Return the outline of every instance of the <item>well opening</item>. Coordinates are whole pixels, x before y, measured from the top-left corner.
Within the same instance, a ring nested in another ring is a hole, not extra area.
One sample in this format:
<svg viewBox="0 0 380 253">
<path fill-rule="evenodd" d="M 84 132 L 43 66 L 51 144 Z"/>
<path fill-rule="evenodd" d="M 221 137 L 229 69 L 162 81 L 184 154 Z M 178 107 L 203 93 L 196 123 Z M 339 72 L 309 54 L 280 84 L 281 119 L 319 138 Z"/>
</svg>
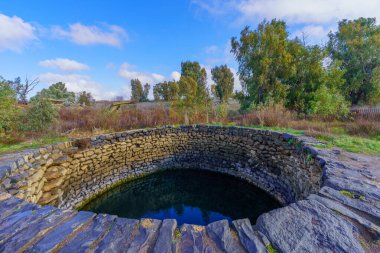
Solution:
<svg viewBox="0 0 380 253">
<path fill-rule="evenodd" d="M 64 143 L 43 148 L 31 154 L 25 154 L 22 161 L 18 161 L 9 178 L 18 178 L 9 182 L 8 192 L 30 202 L 45 205 L 52 205 L 63 208 L 79 208 L 95 197 L 126 181 L 162 170 L 169 169 L 202 169 L 230 175 L 250 183 L 262 189 L 284 205 L 302 199 L 319 190 L 322 178 L 322 164 L 313 149 L 304 145 L 298 138 L 287 134 L 236 127 L 221 127 L 201 125 L 193 126 L 167 127 L 144 130 L 137 130 L 98 136 L 82 141 Z M 85 141 L 86 145 L 77 145 Z M 225 191 L 230 190 L 227 185 Z"/>
</svg>

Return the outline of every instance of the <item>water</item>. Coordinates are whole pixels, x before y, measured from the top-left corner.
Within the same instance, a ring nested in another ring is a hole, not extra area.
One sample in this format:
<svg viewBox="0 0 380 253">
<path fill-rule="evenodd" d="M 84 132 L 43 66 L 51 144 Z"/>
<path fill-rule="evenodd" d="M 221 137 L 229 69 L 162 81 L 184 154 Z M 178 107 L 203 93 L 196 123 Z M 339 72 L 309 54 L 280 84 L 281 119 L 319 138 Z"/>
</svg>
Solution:
<svg viewBox="0 0 380 253">
<path fill-rule="evenodd" d="M 230 221 L 243 218 L 249 218 L 251 223 L 255 223 L 258 216 L 263 213 L 274 209 L 280 207 L 279 203 L 266 193 L 248 183 L 227 175 L 213 172 L 197 170 L 168 170 L 149 175 L 145 177 L 126 183 L 111 190 L 105 194 L 95 199 L 82 209 L 100 213 L 114 214 L 121 217 L 134 218 L 176 219 L 179 225 L 184 223 L 202 225 L 206 225 L 211 222 L 226 219 Z"/>
</svg>

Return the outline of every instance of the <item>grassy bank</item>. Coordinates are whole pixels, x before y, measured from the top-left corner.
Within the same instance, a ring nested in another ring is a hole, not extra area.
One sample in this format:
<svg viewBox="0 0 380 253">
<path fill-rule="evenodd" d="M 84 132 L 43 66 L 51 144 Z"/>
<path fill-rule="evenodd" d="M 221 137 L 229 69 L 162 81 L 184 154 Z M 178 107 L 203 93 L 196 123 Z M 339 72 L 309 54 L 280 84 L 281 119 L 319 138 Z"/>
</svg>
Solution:
<svg viewBox="0 0 380 253">
<path fill-rule="evenodd" d="M 68 140 L 68 138 L 64 136 L 60 137 L 56 137 L 42 136 L 44 137 L 36 138 L 27 141 L 13 144 L 1 144 L 0 142 L 0 154 L 7 153 L 17 152 L 26 149 L 31 149 L 40 147 L 46 145 L 59 142 L 63 142 Z"/>
</svg>

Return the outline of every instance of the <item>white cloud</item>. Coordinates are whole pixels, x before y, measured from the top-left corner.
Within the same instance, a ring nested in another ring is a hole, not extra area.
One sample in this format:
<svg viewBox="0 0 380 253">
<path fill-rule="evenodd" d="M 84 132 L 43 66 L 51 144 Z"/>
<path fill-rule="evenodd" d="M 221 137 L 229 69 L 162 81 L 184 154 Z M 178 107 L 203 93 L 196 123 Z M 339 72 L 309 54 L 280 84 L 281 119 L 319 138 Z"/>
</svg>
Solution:
<svg viewBox="0 0 380 253">
<path fill-rule="evenodd" d="M 86 91 L 91 93 L 95 99 L 99 100 L 100 99 L 110 99 L 115 97 L 116 93 L 111 91 L 105 91 L 102 85 L 92 80 L 89 76 L 85 75 L 73 74 L 69 74 L 65 75 L 53 73 L 45 73 L 39 75 L 39 79 L 41 83 L 44 83 L 48 85 L 59 82 L 64 82 L 68 90 L 77 93 L 77 92 Z"/>
<path fill-rule="evenodd" d="M 173 71 L 171 74 L 171 78 L 176 81 L 179 81 L 181 76 L 181 75 L 182 74 L 177 71 Z"/>
<path fill-rule="evenodd" d="M 1 14 L 0 15 L 0 51 L 9 50 L 17 52 L 21 52 L 30 42 L 37 40 L 35 33 L 35 28 L 31 24 L 26 22 L 22 19 L 16 16 L 11 17 Z"/>
<path fill-rule="evenodd" d="M 296 36 L 300 38 L 305 40 L 306 44 L 322 44 L 326 42 L 327 42 L 328 38 L 327 36 L 330 31 L 334 31 L 336 29 L 333 27 L 325 28 L 324 26 L 320 25 L 307 25 L 300 29 L 295 31 L 293 36 Z"/>
<path fill-rule="evenodd" d="M 205 49 L 206 54 L 214 54 L 218 52 L 219 50 L 218 46 L 214 45 L 212 45 L 208 47 Z"/>
<path fill-rule="evenodd" d="M 127 63 L 123 63 L 120 68 L 119 71 L 119 75 L 124 78 L 128 80 L 134 79 L 138 78 L 143 84 L 148 83 L 152 85 L 156 84 L 156 83 L 164 81 L 166 78 L 162 75 L 154 73 L 142 72 L 136 71 L 134 66 L 131 65 Z"/>
<path fill-rule="evenodd" d="M 59 37 L 63 38 L 67 38 L 73 42 L 77 44 L 84 45 L 99 44 L 103 44 L 116 47 L 122 47 L 123 41 L 127 39 L 127 33 L 122 27 L 114 25 L 105 25 L 101 28 L 97 26 L 87 26 L 80 23 L 75 23 L 70 25 L 68 30 L 64 30 L 62 27 L 58 26 L 53 27 L 52 31 L 53 35 Z"/>
<path fill-rule="evenodd" d="M 270 19 L 275 18 L 284 20 L 291 24 L 299 24 L 312 23 L 325 24 L 337 21 L 341 19 L 354 19 L 362 16 L 365 17 L 375 17 L 380 18 L 380 0 L 374 0 L 303 0 L 243 0 L 237 6 L 237 10 L 243 15 L 241 20 L 251 21 L 255 21 L 258 19 Z"/>
<path fill-rule="evenodd" d="M 54 68 L 67 71 L 74 71 L 85 70 L 89 69 L 89 66 L 85 64 L 81 63 L 77 61 L 64 58 L 56 58 L 54 59 L 50 59 L 44 60 L 39 62 L 39 65 L 45 67 L 50 68 Z"/>
</svg>

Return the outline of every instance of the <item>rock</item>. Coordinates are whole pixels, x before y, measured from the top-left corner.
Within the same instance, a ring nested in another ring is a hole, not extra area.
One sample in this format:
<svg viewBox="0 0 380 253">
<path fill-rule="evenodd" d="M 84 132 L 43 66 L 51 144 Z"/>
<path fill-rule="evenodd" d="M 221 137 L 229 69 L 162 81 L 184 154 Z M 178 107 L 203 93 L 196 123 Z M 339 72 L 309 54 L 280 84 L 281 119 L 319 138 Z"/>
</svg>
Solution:
<svg viewBox="0 0 380 253">
<path fill-rule="evenodd" d="M 237 232 L 241 242 L 249 253 L 265 253 L 268 251 L 267 250 L 263 242 L 261 241 L 259 236 L 257 232 L 253 230 L 253 229 L 249 220 L 250 219 L 239 219 L 241 220 L 237 220 L 233 221 L 233 224 Z"/>
<path fill-rule="evenodd" d="M 206 226 L 206 230 L 209 237 L 217 244 L 219 248 L 226 252 L 231 252 L 235 253 L 240 252 L 244 252 L 244 251 L 241 246 L 238 242 L 238 238 L 234 238 L 232 237 L 228 222 L 227 220 L 221 220 L 209 224 Z"/>
<path fill-rule="evenodd" d="M 182 235 L 178 234 L 174 234 L 177 227 L 177 221 L 174 219 L 166 219 L 161 222 L 162 223 L 157 240 L 155 244 L 153 252 L 156 253 L 170 253 L 174 252 L 173 249 L 173 241 L 175 242 Z M 181 233 L 179 231 L 179 229 L 177 233 Z"/>
<path fill-rule="evenodd" d="M 131 242 L 137 233 L 139 221 L 134 219 L 117 218 L 114 222 L 112 226 L 106 236 L 99 243 L 94 249 L 94 252 L 102 252 L 106 253 L 111 252 L 126 252 Z"/>
<path fill-rule="evenodd" d="M 63 247 L 66 241 L 69 240 L 78 233 L 80 233 L 82 228 L 90 222 L 92 221 L 95 216 L 95 213 L 81 211 L 76 215 L 61 225 L 57 227 L 44 236 L 43 238 L 32 246 L 30 250 L 32 252 L 41 252 L 56 251 Z"/>
<path fill-rule="evenodd" d="M 303 200 L 285 207 L 271 211 L 262 215 L 258 218 L 256 226 L 269 240 L 273 246 L 283 252 L 317 252 L 331 252 L 364 253 L 364 251 L 356 237 L 355 238 L 356 229 L 353 224 L 343 219 L 336 215 L 323 205 L 316 201 L 312 200 Z"/>
</svg>

